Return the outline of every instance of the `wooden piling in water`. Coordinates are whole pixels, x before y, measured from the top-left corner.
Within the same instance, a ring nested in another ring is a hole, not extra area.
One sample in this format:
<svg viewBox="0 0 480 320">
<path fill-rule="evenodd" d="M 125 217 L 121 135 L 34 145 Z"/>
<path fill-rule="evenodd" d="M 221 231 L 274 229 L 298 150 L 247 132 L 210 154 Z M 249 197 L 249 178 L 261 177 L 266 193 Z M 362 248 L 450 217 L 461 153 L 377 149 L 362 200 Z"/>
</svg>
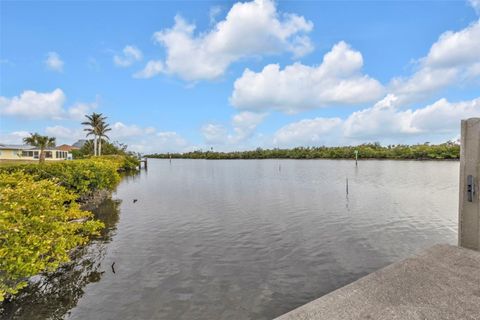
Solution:
<svg viewBox="0 0 480 320">
<path fill-rule="evenodd" d="M 459 203 L 459 217 L 458 240 L 460 246 L 476 250 L 480 250 L 480 207 L 479 190 L 480 164 L 480 118 L 472 118 L 461 122 L 461 140 L 460 163 Z"/>
</svg>

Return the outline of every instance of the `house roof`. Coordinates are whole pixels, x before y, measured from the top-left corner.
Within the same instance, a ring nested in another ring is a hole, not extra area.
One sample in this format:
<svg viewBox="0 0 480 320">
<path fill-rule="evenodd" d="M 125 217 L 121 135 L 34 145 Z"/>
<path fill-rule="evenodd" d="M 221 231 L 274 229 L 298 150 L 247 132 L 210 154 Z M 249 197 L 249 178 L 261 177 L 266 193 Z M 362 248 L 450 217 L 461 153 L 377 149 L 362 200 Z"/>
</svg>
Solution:
<svg viewBox="0 0 480 320">
<path fill-rule="evenodd" d="M 35 147 L 28 145 L 21 145 L 5 144 L 1 144 L 0 142 L 0 150 L 28 150 L 35 149 Z"/>
<path fill-rule="evenodd" d="M 64 151 L 69 151 L 81 149 L 75 146 L 71 146 L 66 144 L 62 144 L 64 145 L 61 145 L 57 147 L 56 148 L 56 149 Z"/>
</svg>

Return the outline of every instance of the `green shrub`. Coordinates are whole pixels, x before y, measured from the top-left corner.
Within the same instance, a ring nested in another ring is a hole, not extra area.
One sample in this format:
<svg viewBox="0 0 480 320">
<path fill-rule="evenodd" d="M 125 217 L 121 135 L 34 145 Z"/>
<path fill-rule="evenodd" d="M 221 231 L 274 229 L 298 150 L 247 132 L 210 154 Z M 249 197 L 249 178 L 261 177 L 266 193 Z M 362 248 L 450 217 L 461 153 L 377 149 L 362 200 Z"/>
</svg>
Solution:
<svg viewBox="0 0 480 320">
<path fill-rule="evenodd" d="M 61 264 L 69 261 L 69 254 L 70 250 L 80 245 L 85 244 L 89 236 L 97 233 L 103 226 L 101 222 L 90 219 L 92 215 L 87 211 L 80 210 L 75 193 L 59 185 L 57 178 L 40 180 L 36 177 L 21 171 L 0 172 L 0 302 L 7 296 L 14 294 L 27 285 L 28 278 L 41 272 L 53 271 Z M 82 171 L 83 177 L 92 176 L 102 170 L 92 170 L 91 164 L 86 164 L 45 167 L 41 169 L 40 174 L 47 172 L 57 174 L 62 178 L 69 177 L 76 170 Z M 68 182 L 79 187 L 78 182 Z M 107 181 L 102 176 L 101 181 Z"/>
<path fill-rule="evenodd" d="M 120 176 L 117 172 L 123 169 L 125 157 L 121 156 L 113 158 L 105 158 L 103 157 L 80 160 L 56 162 L 48 162 L 42 165 L 34 164 L 27 164 L 0 168 L 0 172 L 4 172 L 11 173 L 21 171 L 34 176 L 36 180 L 51 179 L 56 179 L 59 184 L 69 189 L 78 194 L 82 197 L 90 194 L 95 191 L 104 189 L 111 190 L 117 185 L 120 180 Z"/>
<path fill-rule="evenodd" d="M 351 159 L 355 158 L 355 151 L 358 151 L 358 157 L 361 159 L 416 159 L 420 160 L 429 159 L 459 159 L 460 155 L 460 146 L 452 142 L 435 145 L 430 145 L 429 143 L 413 145 L 396 145 L 382 146 L 378 143 L 339 147 L 299 147 L 291 149 L 263 149 L 259 148 L 252 151 L 217 152 L 211 151 L 196 151 L 185 153 L 159 154 L 145 155 L 149 158 L 166 158 L 211 159 L 273 159 L 277 158 L 288 159 Z"/>
<path fill-rule="evenodd" d="M 104 155 L 106 156 L 102 156 L 94 158 L 89 158 L 91 159 L 95 159 L 106 160 L 115 162 L 118 168 L 118 171 L 137 171 L 139 167 L 140 162 L 139 161 L 136 157 L 129 155 Z"/>
</svg>

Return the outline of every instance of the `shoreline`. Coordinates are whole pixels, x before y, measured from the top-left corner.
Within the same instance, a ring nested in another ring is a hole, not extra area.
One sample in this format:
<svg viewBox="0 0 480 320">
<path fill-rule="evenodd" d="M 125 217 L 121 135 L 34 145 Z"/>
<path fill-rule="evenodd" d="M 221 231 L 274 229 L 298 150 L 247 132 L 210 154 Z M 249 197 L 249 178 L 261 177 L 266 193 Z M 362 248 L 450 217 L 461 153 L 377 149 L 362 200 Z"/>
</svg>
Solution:
<svg viewBox="0 0 480 320">
<path fill-rule="evenodd" d="M 211 161 L 228 160 L 273 160 L 328 160 L 355 161 L 355 159 L 349 158 L 186 158 L 188 157 L 182 158 L 173 158 L 172 156 L 171 160 L 207 160 Z M 420 158 L 416 159 L 400 158 L 362 158 L 357 160 L 358 162 L 365 161 L 370 161 L 374 160 L 383 161 L 435 161 L 441 162 L 446 161 L 459 161 L 459 158 L 443 159 Z M 170 160 L 170 158 L 156 157 L 146 157 L 149 159 Z"/>
<path fill-rule="evenodd" d="M 81 211 L 82 210 L 87 211 L 91 211 L 97 209 L 103 201 L 104 201 L 112 196 L 112 191 L 105 189 L 101 189 L 103 190 L 97 190 L 86 196 L 78 198 L 77 202 L 79 203 Z"/>
</svg>

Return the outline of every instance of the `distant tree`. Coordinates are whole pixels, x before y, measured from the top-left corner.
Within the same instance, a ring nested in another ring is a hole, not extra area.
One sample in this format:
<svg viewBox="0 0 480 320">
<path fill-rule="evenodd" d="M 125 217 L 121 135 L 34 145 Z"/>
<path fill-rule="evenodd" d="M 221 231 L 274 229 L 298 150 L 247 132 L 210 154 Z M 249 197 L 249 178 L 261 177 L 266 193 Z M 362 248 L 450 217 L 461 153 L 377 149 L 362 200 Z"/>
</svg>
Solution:
<svg viewBox="0 0 480 320">
<path fill-rule="evenodd" d="M 105 119 L 106 121 L 106 116 L 101 123 L 99 124 L 97 132 L 99 140 L 98 141 L 98 155 L 102 156 L 102 139 L 105 138 L 109 141 L 109 137 L 105 134 L 110 131 L 111 131 L 111 127 L 110 129 L 109 124 L 104 121 Z"/>
<path fill-rule="evenodd" d="M 114 141 L 113 143 L 108 141 L 103 141 L 102 146 L 102 155 L 128 155 L 131 153 L 127 151 L 127 145 Z M 94 144 L 93 140 L 89 140 L 78 150 L 73 150 L 72 153 L 74 158 L 76 159 L 88 157 L 88 156 L 93 154 L 94 150 Z"/>
<path fill-rule="evenodd" d="M 94 146 L 93 155 L 96 156 L 98 155 L 98 145 L 97 140 L 99 136 L 99 132 L 101 131 L 102 125 L 105 125 L 105 121 L 106 117 L 105 117 L 100 113 L 95 113 L 95 112 L 90 115 L 84 115 L 87 119 L 87 121 L 82 122 L 82 125 L 84 125 L 88 127 L 83 130 L 87 132 L 86 136 L 89 137 L 87 136 L 93 135 L 94 139 Z"/>
<path fill-rule="evenodd" d="M 45 149 L 49 147 L 54 147 L 57 140 L 53 137 L 44 136 L 37 134 L 39 133 L 31 133 L 30 136 L 23 139 L 24 143 L 40 148 L 39 163 L 43 163 L 45 160 Z"/>
</svg>

